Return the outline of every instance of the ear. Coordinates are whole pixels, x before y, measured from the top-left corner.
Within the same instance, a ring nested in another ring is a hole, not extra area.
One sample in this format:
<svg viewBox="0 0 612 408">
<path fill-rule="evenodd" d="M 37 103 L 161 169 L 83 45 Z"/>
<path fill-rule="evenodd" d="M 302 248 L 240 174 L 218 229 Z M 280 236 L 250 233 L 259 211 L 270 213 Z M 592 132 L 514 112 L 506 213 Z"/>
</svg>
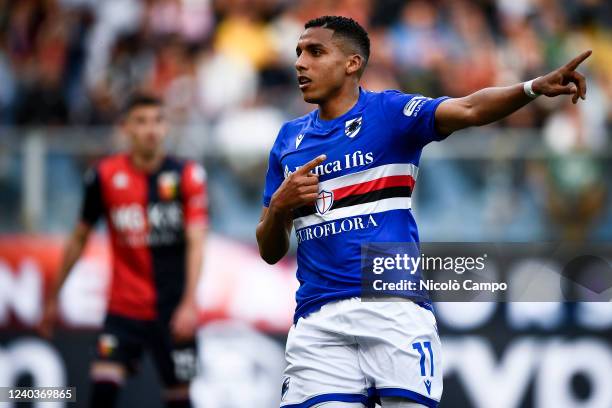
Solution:
<svg viewBox="0 0 612 408">
<path fill-rule="evenodd" d="M 353 54 L 351 55 L 350 55 L 346 63 L 346 71 L 347 75 L 351 75 L 355 73 L 359 72 L 364 63 L 364 59 L 358 54 Z"/>
</svg>

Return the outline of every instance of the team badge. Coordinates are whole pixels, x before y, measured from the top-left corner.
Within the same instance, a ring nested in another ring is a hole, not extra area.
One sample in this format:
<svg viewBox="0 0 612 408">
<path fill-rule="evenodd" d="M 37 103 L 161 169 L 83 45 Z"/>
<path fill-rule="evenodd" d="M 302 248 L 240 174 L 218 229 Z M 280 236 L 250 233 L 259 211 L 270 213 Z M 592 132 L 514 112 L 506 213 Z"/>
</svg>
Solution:
<svg viewBox="0 0 612 408">
<path fill-rule="evenodd" d="M 362 117 L 358 117 L 347 121 L 345 123 L 345 135 L 350 138 L 352 138 L 356 136 L 359 132 L 361 128 L 362 122 Z"/>
<path fill-rule="evenodd" d="M 333 204 L 334 198 L 333 192 L 325 191 L 327 190 L 322 190 L 318 195 L 315 204 L 317 212 L 321 215 L 329 211 Z"/>
<path fill-rule="evenodd" d="M 158 180 L 158 191 L 159 197 L 163 200 L 171 200 L 175 198 L 178 192 L 178 175 L 174 172 L 164 172 L 159 175 Z"/>
<path fill-rule="evenodd" d="M 99 337 L 98 346 L 98 351 L 101 357 L 109 357 L 112 353 L 114 349 L 116 349 L 118 343 L 117 339 L 114 335 L 108 334 L 103 334 Z"/>
<path fill-rule="evenodd" d="M 290 377 L 286 377 L 283 382 L 281 392 L 281 400 L 282 402 L 285 398 L 287 394 L 289 389 Z"/>
</svg>

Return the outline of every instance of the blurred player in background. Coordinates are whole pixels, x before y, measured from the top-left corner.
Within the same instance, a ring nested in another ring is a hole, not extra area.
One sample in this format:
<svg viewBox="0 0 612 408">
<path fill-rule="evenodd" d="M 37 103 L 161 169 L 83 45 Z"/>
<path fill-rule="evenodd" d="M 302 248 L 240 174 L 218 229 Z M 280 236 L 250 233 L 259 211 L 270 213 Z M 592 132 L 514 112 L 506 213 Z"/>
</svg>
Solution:
<svg viewBox="0 0 612 408">
<path fill-rule="evenodd" d="M 299 289 L 296 296 L 297 308 L 286 346 L 287 366 L 283 383 L 281 406 L 287 408 L 323 406 L 327 408 L 362 407 L 377 399 L 384 408 L 437 407 L 442 394 L 441 345 L 430 303 L 407 302 L 361 302 L 361 244 L 373 242 L 419 242 L 418 234 L 410 203 L 422 150 L 429 142 L 442 140 L 455 131 L 472 126 L 484 125 L 501 119 L 527 104 L 539 95 L 553 96 L 570 94 L 574 103 L 586 96 L 585 78 L 574 70 L 591 54 L 585 52 L 559 69 L 530 81 L 506 87 L 486 88 L 462 98 L 431 98 L 394 91 L 370 92 L 360 88 L 359 83 L 370 54 L 370 41 L 364 29 L 352 19 L 328 16 L 308 21 L 297 45 L 297 79 L 305 101 L 319 106 L 317 110 L 283 125 L 270 153 L 264 193 L 262 217 L 256 231 L 261 256 L 268 263 L 276 263 L 287 253 L 292 226 L 296 228 Z M 413 293 L 403 291 L 401 297 L 414 299 Z"/>
<path fill-rule="evenodd" d="M 164 150 L 167 128 L 161 100 L 145 95 L 136 95 L 131 98 L 124 111 L 120 126 L 131 142 L 129 152 L 106 157 L 85 175 L 85 197 L 80 220 L 67 243 L 62 264 L 47 297 L 41 331 L 49 336 L 57 314 L 58 294 L 69 272 L 82 253 L 89 235 L 100 216 L 104 216 L 108 224 L 113 255 L 113 272 L 108 311 L 98 343 L 96 358 L 91 369 L 92 388 L 91 407 L 115 407 L 119 391 L 127 376 L 136 372 L 144 350 L 150 351 L 164 385 L 163 396 L 167 407 L 189 407 L 189 383 L 198 367 L 194 334 L 197 326 L 196 289 L 203 261 L 203 249 L 207 220 L 206 176 L 203 168 L 195 163 L 181 161 L 167 155 Z"/>
</svg>

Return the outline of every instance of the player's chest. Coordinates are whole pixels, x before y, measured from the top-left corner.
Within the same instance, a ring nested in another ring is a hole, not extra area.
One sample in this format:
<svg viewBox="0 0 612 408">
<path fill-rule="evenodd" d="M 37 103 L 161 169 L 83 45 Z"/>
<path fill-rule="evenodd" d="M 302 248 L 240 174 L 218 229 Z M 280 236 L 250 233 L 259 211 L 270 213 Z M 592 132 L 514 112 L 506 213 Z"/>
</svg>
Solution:
<svg viewBox="0 0 612 408">
<path fill-rule="evenodd" d="M 330 130 L 324 131 L 313 129 L 307 127 L 288 135 L 280 160 L 285 177 L 312 159 L 322 154 L 327 155 L 327 160 L 313 170 L 321 179 L 332 178 L 378 166 L 400 158 L 401 154 L 401 146 L 397 145 L 387 123 L 379 118 L 369 118 L 364 113 L 347 119 Z"/>
<path fill-rule="evenodd" d="M 109 222 L 115 230 L 126 232 L 143 232 L 153 229 L 178 229 L 182 226 L 183 212 L 180 199 L 180 192 L 179 173 L 175 171 L 168 171 L 149 175 L 119 170 L 109 176 L 103 183 L 103 199 Z"/>
</svg>

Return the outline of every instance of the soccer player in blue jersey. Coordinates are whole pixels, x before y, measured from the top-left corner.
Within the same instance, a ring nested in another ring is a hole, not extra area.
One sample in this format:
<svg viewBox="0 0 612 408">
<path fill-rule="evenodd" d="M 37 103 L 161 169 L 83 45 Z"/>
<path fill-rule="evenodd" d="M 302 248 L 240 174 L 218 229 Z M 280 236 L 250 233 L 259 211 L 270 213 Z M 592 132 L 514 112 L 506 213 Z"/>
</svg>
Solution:
<svg viewBox="0 0 612 408">
<path fill-rule="evenodd" d="M 281 408 L 355 408 L 372 406 L 375 399 L 385 408 L 437 407 L 442 394 L 441 346 L 430 304 L 410 301 L 361 302 L 361 244 L 380 242 L 418 242 L 418 233 L 410 204 L 422 149 L 430 142 L 442 140 L 458 129 L 488 124 L 505 117 L 541 95 L 552 97 L 568 93 L 574 103 L 586 96 L 585 77 L 574 70 L 592 53 L 588 50 L 560 68 L 536 79 L 507 87 L 486 88 L 461 98 L 431 98 L 394 91 L 370 92 L 360 88 L 359 82 L 370 55 L 370 43 L 366 31 L 351 18 L 327 16 L 308 21 L 297 45 L 297 79 L 305 101 L 319 106 L 317 110 L 283 125 L 271 150 L 266 178 L 261 219 L 256 231 L 261 258 L 273 265 L 288 252 L 290 231 L 294 228 L 298 243 L 297 255 L 299 288 L 294 323 L 289 332 L 286 349 L 287 366 L 282 385 Z"/>
</svg>

